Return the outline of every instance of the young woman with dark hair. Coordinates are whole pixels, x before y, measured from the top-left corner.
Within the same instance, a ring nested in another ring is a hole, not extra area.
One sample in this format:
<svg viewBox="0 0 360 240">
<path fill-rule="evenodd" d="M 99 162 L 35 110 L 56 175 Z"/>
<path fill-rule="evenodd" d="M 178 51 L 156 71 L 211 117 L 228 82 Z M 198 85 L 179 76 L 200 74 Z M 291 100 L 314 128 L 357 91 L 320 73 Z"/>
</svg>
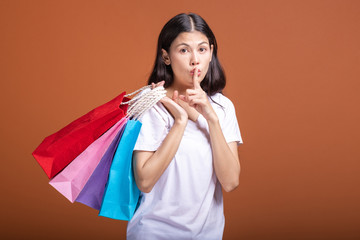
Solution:
<svg viewBox="0 0 360 240">
<path fill-rule="evenodd" d="M 221 93 L 225 85 L 225 76 L 217 56 L 217 43 L 213 33 L 205 21 L 198 14 L 178 14 L 166 23 L 159 36 L 155 64 L 148 83 L 154 86 L 164 85 L 168 95 L 143 115 L 141 121 L 143 125 L 134 150 L 133 160 L 135 180 L 141 192 L 138 208 L 127 227 L 127 239 L 222 239 L 224 227 L 223 201 L 222 190 L 231 191 L 238 186 L 240 170 L 237 147 L 242 141 L 237 121 L 234 107 L 231 101 Z"/>
<path fill-rule="evenodd" d="M 202 89 L 210 96 L 218 92 L 221 92 L 226 83 L 226 79 L 224 73 L 217 56 L 217 44 L 216 39 L 212 31 L 204 20 L 200 16 L 193 13 L 188 14 L 180 14 L 171 19 L 163 28 L 158 39 L 157 54 L 153 71 L 148 81 L 148 84 L 157 83 L 164 80 L 165 82 L 165 88 L 171 85 L 174 77 L 172 69 L 170 65 L 165 63 L 163 57 L 163 51 L 169 52 L 172 43 L 180 33 L 196 31 L 200 32 L 207 37 L 209 46 L 213 46 L 212 53 L 212 58 L 209 65 L 209 69 L 201 83 Z"/>
</svg>

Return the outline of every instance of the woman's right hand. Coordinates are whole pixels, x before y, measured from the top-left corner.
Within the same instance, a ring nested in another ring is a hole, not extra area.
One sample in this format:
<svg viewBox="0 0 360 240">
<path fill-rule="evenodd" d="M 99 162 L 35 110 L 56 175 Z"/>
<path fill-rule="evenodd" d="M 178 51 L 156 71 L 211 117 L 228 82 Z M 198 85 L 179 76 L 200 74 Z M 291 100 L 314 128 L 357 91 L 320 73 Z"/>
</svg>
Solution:
<svg viewBox="0 0 360 240">
<path fill-rule="evenodd" d="M 165 82 L 164 80 L 162 81 L 161 81 L 157 83 L 151 83 L 151 89 L 153 89 L 160 86 L 164 86 Z"/>
<path fill-rule="evenodd" d="M 158 147 L 156 151 L 134 151 L 133 160 L 134 158 L 134 170 L 135 180 L 138 187 L 142 192 L 149 193 L 168 166 L 174 157 L 177 151 L 183 136 L 188 119 L 187 113 L 177 102 L 179 101 L 178 96 L 178 91 L 174 92 L 171 98 L 167 97 L 163 97 L 160 101 L 175 119 L 174 124 L 171 128 L 159 147 Z M 155 84 L 154 87 L 160 86 Z"/>
<path fill-rule="evenodd" d="M 188 119 L 188 115 L 184 108 L 179 104 L 179 96 L 178 91 L 174 90 L 172 98 L 166 97 L 162 98 L 160 101 L 166 108 L 171 114 L 174 118 L 176 123 L 186 124 Z M 165 80 L 160 82 L 151 84 L 151 88 L 153 89 L 157 87 L 162 86 L 165 84 Z"/>
<path fill-rule="evenodd" d="M 183 124 L 186 125 L 188 120 L 188 115 L 186 111 L 180 106 L 178 102 L 179 100 L 179 96 L 178 91 L 174 91 L 172 98 L 172 99 L 166 96 L 159 101 L 164 105 L 174 118 L 175 119 L 175 123 Z"/>
</svg>

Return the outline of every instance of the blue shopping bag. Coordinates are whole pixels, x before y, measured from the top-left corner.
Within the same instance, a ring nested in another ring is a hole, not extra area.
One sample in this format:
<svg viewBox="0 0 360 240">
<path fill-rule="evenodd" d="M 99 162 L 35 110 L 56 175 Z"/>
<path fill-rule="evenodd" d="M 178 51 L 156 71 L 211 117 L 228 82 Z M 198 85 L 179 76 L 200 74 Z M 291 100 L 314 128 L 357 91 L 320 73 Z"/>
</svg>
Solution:
<svg viewBox="0 0 360 240">
<path fill-rule="evenodd" d="M 114 156 L 109 173 L 108 180 L 103 198 L 102 204 L 100 209 L 99 216 L 111 218 L 119 220 L 124 220 L 129 221 L 132 217 L 135 211 L 138 201 L 140 193 L 135 181 L 133 171 L 132 160 L 133 150 L 141 129 L 142 123 L 137 120 L 128 120 Z"/>
</svg>

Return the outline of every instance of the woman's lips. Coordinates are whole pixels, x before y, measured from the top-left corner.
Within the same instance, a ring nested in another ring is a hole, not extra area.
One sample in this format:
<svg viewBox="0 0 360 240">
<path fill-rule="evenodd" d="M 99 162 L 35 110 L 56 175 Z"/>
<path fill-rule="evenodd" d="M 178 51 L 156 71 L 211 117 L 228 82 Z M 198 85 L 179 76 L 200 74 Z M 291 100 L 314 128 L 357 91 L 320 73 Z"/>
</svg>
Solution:
<svg viewBox="0 0 360 240">
<path fill-rule="evenodd" d="M 190 71 L 190 74 L 193 75 L 195 70 L 196 69 L 194 69 Z M 200 71 L 202 70 L 198 69 L 197 70 L 198 75 L 202 72 Z"/>
</svg>

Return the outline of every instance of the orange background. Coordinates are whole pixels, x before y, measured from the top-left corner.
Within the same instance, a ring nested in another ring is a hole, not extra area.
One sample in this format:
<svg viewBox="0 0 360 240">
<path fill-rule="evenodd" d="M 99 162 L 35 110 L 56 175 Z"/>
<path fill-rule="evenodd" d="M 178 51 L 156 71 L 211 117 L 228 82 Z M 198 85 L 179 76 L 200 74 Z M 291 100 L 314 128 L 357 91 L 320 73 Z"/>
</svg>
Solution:
<svg viewBox="0 0 360 240">
<path fill-rule="evenodd" d="M 72 204 L 48 184 L 48 179 L 31 154 L 44 138 L 95 107 L 111 99 L 124 90 L 131 91 L 145 85 L 153 64 L 158 34 L 168 19 L 181 12 L 196 12 L 205 18 L 217 37 L 219 45 L 219 57 L 226 71 L 228 82 L 225 94 L 234 102 L 244 143 L 239 149 L 242 170 L 239 188 L 233 192 L 224 194 L 226 223 L 224 239 L 268 240 L 275 239 L 360 239 L 360 174 L 359 94 L 360 66 L 360 1 L 301 0 L 193 1 L 78 1 L 0 0 L 0 68 L 1 90 L 0 98 L 1 120 L 1 237 L 16 239 L 125 239 L 126 223 L 97 216 L 97 211 L 77 203 Z"/>
</svg>

